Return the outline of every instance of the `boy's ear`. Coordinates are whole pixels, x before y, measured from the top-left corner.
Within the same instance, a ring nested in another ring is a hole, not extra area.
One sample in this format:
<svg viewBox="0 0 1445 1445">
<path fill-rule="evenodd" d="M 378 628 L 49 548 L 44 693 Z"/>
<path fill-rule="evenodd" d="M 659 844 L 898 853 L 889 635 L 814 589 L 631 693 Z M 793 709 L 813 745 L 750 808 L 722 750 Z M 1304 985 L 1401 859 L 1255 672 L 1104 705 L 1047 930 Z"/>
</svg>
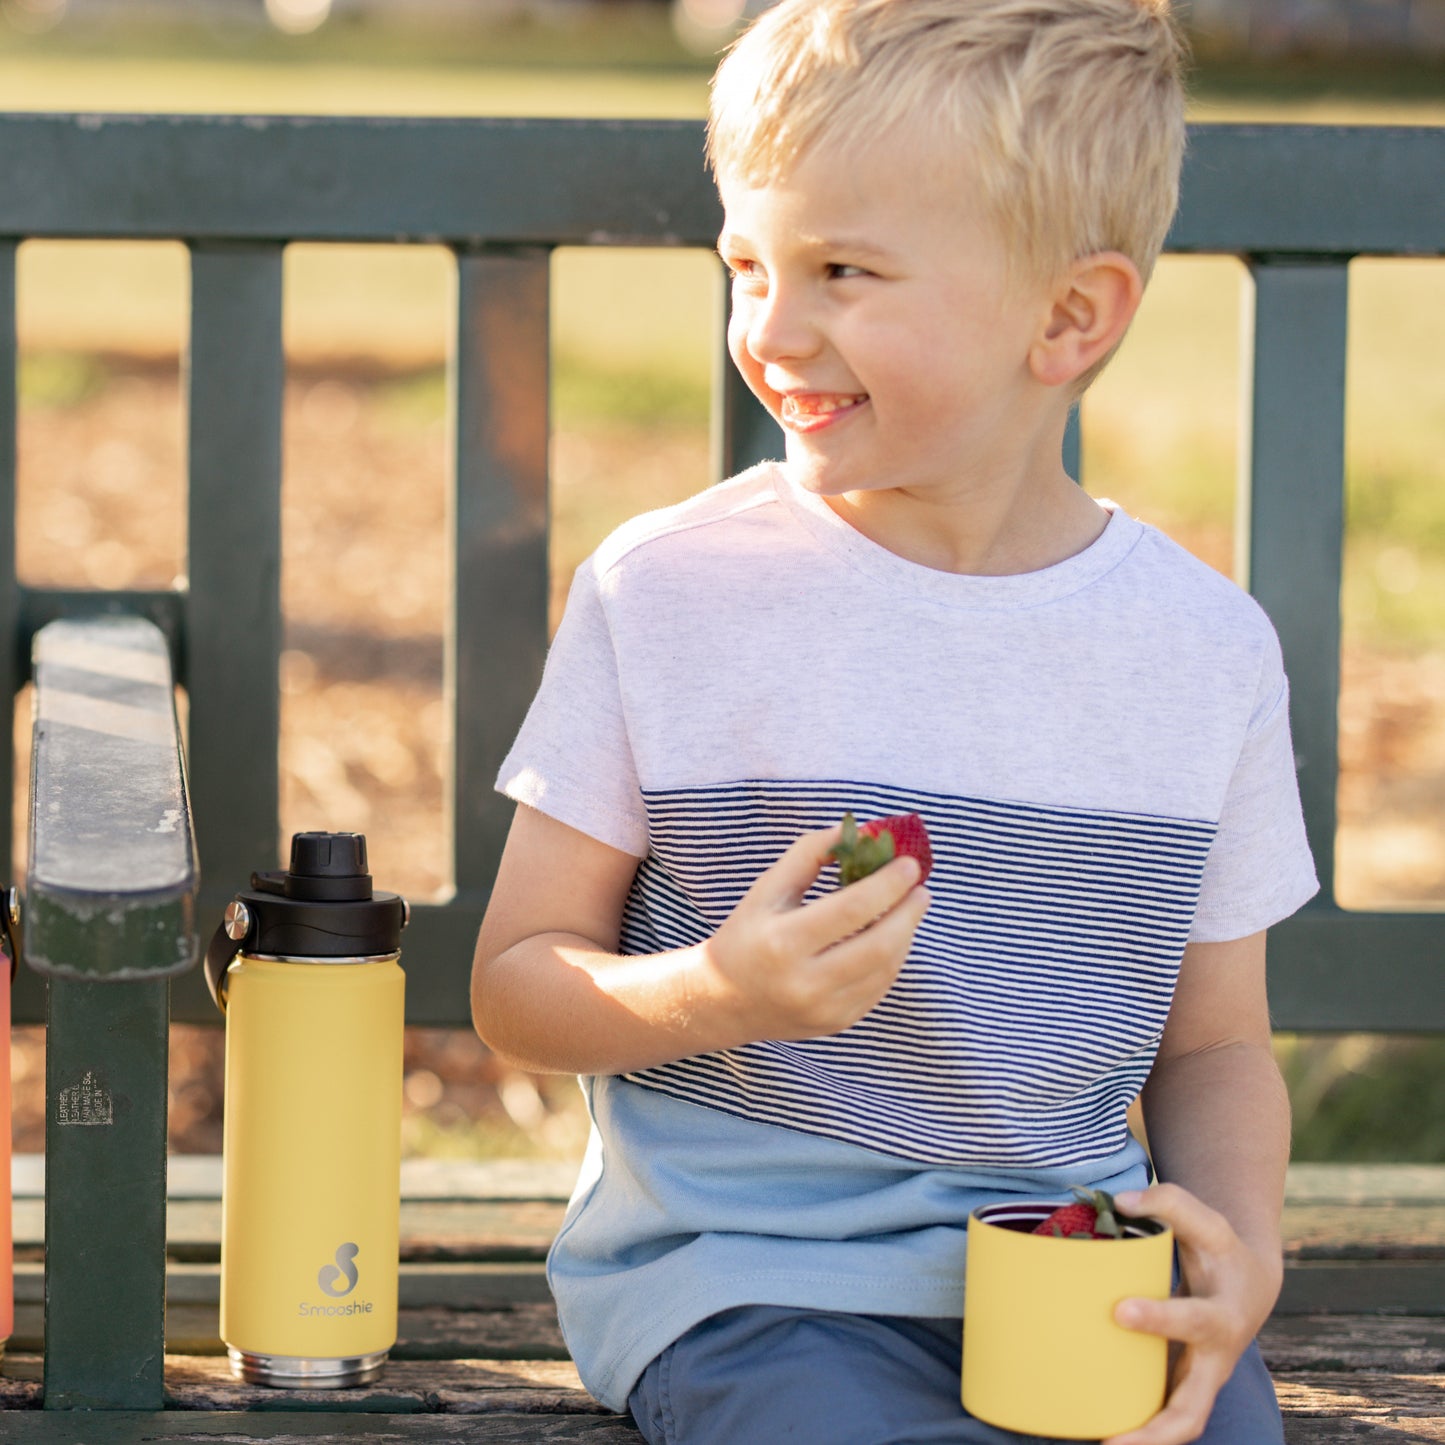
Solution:
<svg viewBox="0 0 1445 1445">
<path fill-rule="evenodd" d="M 1052 290 L 1048 314 L 1029 352 L 1029 367 L 1035 379 L 1048 386 L 1069 384 L 1107 356 L 1121 340 L 1142 299 L 1143 283 L 1135 263 L 1122 253 L 1110 251 L 1087 256 L 1073 263 Z"/>
</svg>

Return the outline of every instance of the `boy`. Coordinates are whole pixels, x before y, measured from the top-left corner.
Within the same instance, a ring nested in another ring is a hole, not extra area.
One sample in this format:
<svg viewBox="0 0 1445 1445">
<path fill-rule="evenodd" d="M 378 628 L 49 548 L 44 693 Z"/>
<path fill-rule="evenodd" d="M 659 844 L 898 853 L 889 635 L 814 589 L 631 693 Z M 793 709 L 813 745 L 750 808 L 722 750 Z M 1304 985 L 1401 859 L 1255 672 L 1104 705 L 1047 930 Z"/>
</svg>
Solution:
<svg viewBox="0 0 1445 1445">
<path fill-rule="evenodd" d="M 1288 1104 L 1272 1061 L 1264 992 L 1264 933 L 1315 891 L 1294 782 L 1285 682 L 1273 630 L 1248 597 L 1153 531 L 1074 486 L 1059 462 L 1067 411 L 1125 334 L 1174 209 L 1183 132 L 1179 48 L 1162 0 L 786 0 L 745 34 L 716 77 L 708 147 L 726 213 L 719 249 L 733 276 L 732 358 L 787 433 L 786 458 L 620 528 L 578 572 L 542 687 L 498 783 L 519 805 L 476 952 L 472 1006 L 481 1037 L 519 1067 L 580 1073 L 594 1120 L 591 1148 L 548 1268 L 567 1342 L 587 1386 L 657 1443 L 1002 1441 L 1013 1437 L 964 1415 L 957 1398 L 967 1214 L 978 1203 L 1103 1186 L 1176 1230 L 1183 1289 L 1173 1301 L 1123 1301 L 1119 1322 L 1179 1342 L 1166 1408 L 1113 1445 L 1279 1443 L 1280 1418 L 1253 1340 L 1281 1285 L 1279 1218 L 1288 1141 Z M 825 860 L 846 809 L 861 818 L 920 811 L 936 861 L 926 891 L 907 857 L 841 890 Z M 1124 1113 L 1141 1090 L 1157 1186 Z"/>
</svg>

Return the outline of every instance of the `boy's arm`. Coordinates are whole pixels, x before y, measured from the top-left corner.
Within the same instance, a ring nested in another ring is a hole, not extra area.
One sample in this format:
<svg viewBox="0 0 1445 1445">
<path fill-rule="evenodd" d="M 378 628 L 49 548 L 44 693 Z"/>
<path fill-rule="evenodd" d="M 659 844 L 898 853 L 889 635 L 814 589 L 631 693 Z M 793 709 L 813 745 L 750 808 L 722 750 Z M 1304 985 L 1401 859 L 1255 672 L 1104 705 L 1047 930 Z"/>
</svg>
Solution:
<svg viewBox="0 0 1445 1445">
<path fill-rule="evenodd" d="M 470 990 L 475 1028 L 492 1050 L 518 1067 L 540 1072 L 620 1073 L 765 1038 L 799 1039 L 838 1032 L 865 1014 L 885 993 L 901 967 L 927 900 L 914 859 L 900 857 L 863 880 L 802 904 L 840 831 L 836 827 L 803 835 L 765 872 L 714 936 L 689 947 L 655 955 L 621 956 L 617 951 L 623 909 L 639 860 L 527 806 L 518 806 L 477 943 Z"/>
<path fill-rule="evenodd" d="M 1273 1307 L 1283 1279 L 1280 1222 L 1290 1139 L 1289 1099 L 1273 1058 L 1265 989 L 1265 933 L 1238 940 L 1188 946 L 1157 1060 L 1143 1091 L 1144 1120 L 1159 1185 L 1119 1199 L 1124 1211 L 1162 1218 L 1175 1230 L 1185 1294 L 1166 1302 L 1126 1301 L 1118 1309 L 1119 1323 L 1165 1335 L 1182 1343 L 1166 1408 L 1143 1428 L 1112 1440 L 1108 1445 L 1180 1445 L 1202 1434 L 1216 1395 Z"/>
</svg>

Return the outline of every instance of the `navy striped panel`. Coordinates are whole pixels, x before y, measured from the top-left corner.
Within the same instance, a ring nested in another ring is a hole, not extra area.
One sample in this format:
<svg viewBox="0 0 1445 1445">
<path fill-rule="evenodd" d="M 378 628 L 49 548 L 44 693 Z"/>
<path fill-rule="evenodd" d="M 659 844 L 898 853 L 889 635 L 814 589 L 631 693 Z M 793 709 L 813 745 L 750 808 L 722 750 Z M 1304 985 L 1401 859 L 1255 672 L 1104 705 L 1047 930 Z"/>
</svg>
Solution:
<svg viewBox="0 0 1445 1445">
<path fill-rule="evenodd" d="M 1215 829 L 1213 823 L 948 796 L 845 782 L 750 781 L 735 784 L 646 793 L 652 852 L 640 867 L 623 920 L 622 951 L 636 955 L 686 946 L 714 933 L 753 881 L 802 831 L 829 825 L 850 809 L 861 819 L 917 810 L 933 839 L 932 903 L 901 976 L 881 1004 L 842 1034 L 799 1043 L 768 1042 L 686 1059 L 626 1076 L 639 1084 L 701 1105 L 936 1165 L 1023 1169 L 1062 1166 L 1105 1158 L 1125 1143 L 1125 1110 L 1147 1076 L 1162 1031 Z M 819 887 L 836 886 L 829 869 Z"/>
</svg>

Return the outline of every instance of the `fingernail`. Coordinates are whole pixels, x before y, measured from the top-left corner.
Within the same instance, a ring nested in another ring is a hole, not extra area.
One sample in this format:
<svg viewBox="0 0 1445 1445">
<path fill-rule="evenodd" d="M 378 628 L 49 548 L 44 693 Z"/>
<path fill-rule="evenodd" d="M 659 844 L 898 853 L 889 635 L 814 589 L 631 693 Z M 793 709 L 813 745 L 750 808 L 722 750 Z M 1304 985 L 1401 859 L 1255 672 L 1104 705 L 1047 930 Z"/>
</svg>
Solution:
<svg viewBox="0 0 1445 1445">
<path fill-rule="evenodd" d="M 1132 1301 L 1127 1300 L 1119 1303 L 1115 1310 L 1115 1319 L 1118 1324 L 1128 1327 L 1138 1324 L 1140 1320 L 1140 1308 Z"/>
<path fill-rule="evenodd" d="M 1126 1210 L 1137 1207 L 1141 1197 L 1141 1191 L 1129 1190 L 1115 1194 L 1115 1202 Z"/>
</svg>

